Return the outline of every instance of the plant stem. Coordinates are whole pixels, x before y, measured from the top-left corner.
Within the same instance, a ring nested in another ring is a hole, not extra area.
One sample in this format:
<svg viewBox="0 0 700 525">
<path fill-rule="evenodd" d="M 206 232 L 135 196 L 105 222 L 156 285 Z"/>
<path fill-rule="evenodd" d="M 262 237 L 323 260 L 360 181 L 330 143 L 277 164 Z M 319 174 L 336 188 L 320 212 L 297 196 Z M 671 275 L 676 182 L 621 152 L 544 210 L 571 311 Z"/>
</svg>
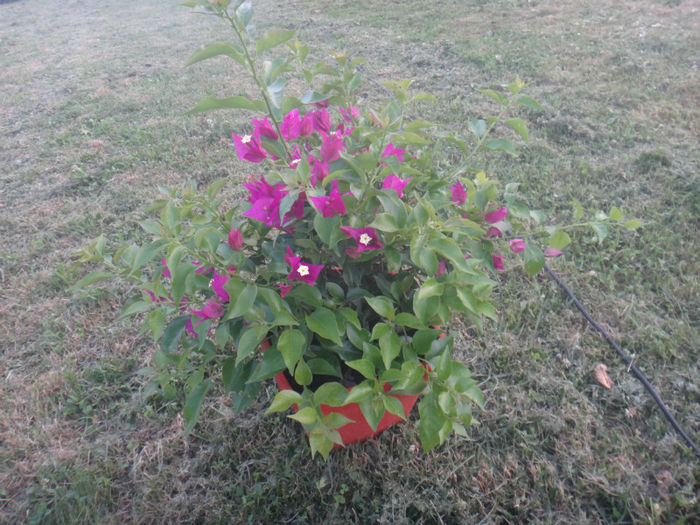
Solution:
<svg viewBox="0 0 700 525">
<path fill-rule="evenodd" d="M 481 136 L 472 150 L 470 151 L 465 160 L 459 168 L 453 172 L 453 177 L 455 177 L 461 172 L 465 170 L 469 167 L 469 163 L 471 159 L 478 151 L 482 146 L 485 140 L 498 122 L 499 123 L 510 107 L 510 100 L 508 105 L 504 107 L 494 120 L 491 123 Z"/>
<path fill-rule="evenodd" d="M 238 26 L 236 19 L 232 17 L 226 10 L 222 10 L 222 15 L 230 24 L 237 36 L 241 45 L 252 76 L 254 81 L 260 90 L 261 94 L 266 105 L 268 114 L 273 123 L 286 154 L 287 158 L 292 158 L 287 144 L 282 135 L 279 123 L 275 117 L 272 108 L 266 89 L 261 82 L 258 76 L 254 61 L 250 54 L 241 30 Z"/>
</svg>

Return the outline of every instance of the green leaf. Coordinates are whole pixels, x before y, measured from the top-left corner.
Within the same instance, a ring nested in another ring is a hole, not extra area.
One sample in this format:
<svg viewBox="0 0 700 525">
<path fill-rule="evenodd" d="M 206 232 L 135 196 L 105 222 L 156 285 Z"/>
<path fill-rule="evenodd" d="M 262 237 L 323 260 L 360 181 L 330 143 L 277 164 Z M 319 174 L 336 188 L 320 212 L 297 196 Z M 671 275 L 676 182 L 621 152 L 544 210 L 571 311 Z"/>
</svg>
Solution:
<svg viewBox="0 0 700 525">
<path fill-rule="evenodd" d="M 541 224 L 545 221 L 546 217 L 545 213 L 540 210 L 530 210 L 530 216 L 537 224 Z"/>
<path fill-rule="evenodd" d="M 468 121 L 468 127 L 471 132 L 478 138 L 479 138 L 486 132 L 487 128 L 487 124 L 485 120 L 481 119 L 475 119 Z"/>
<path fill-rule="evenodd" d="M 140 268 L 147 263 L 151 261 L 156 254 L 161 251 L 164 245 L 168 241 L 160 240 L 141 247 L 137 252 L 131 267 L 132 272 Z"/>
<path fill-rule="evenodd" d="M 250 383 L 260 382 L 273 377 L 284 370 L 285 366 L 283 358 L 280 352 L 275 347 L 269 347 L 263 354 L 262 360 L 257 365 L 254 371 L 248 381 Z"/>
<path fill-rule="evenodd" d="M 410 246 L 410 257 L 413 263 L 425 270 L 427 274 L 432 275 L 437 271 L 438 263 L 437 257 L 434 250 L 427 247 L 428 239 L 427 234 L 419 234 L 411 239 Z"/>
<path fill-rule="evenodd" d="M 379 423 L 385 412 L 384 404 L 381 397 L 365 397 L 358 402 L 363 415 L 373 432 L 376 432 Z"/>
<path fill-rule="evenodd" d="M 382 397 L 382 401 L 386 410 L 391 413 L 405 420 L 406 418 L 403 406 L 400 400 L 390 395 L 385 395 Z"/>
<path fill-rule="evenodd" d="M 238 342 L 236 364 L 237 365 L 244 359 L 256 350 L 267 334 L 268 330 L 266 326 L 251 326 L 244 330 Z"/>
<path fill-rule="evenodd" d="M 394 318 L 394 323 L 401 326 L 404 326 L 418 330 L 425 328 L 425 325 L 418 320 L 414 315 L 406 312 L 401 312 Z"/>
<path fill-rule="evenodd" d="M 341 286 L 333 282 L 330 281 L 325 284 L 327 293 L 334 299 L 339 302 L 343 301 L 345 297 L 345 293 Z"/>
<path fill-rule="evenodd" d="M 439 359 L 435 370 L 439 381 L 444 381 L 448 379 L 452 370 L 452 362 L 450 356 L 450 351 L 446 348 L 441 355 Z"/>
<path fill-rule="evenodd" d="M 171 269 L 172 275 L 172 292 L 173 302 L 179 304 L 181 299 L 185 293 L 188 281 L 194 273 L 195 269 L 195 266 L 187 262 L 183 262 Z"/>
<path fill-rule="evenodd" d="M 610 211 L 609 216 L 610 220 L 614 221 L 618 221 L 622 220 L 623 216 L 623 214 L 621 210 L 617 207 L 613 206 Z"/>
<path fill-rule="evenodd" d="M 214 341 L 216 344 L 217 348 L 224 348 L 228 342 L 231 337 L 231 334 L 229 330 L 229 323 L 219 323 L 214 332 Z"/>
<path fill-rule="evenodd" d="M 265 61 L 263 65 L 263 72 L 265 84 L 269 85 L 272 84 L 281 73 L 294 70 L 288 64 L 288 60 L 281 57 L 271 61 Z"/>
<path fill-rule="evenodd" d="M 525 142 L 529 142 L 529 135 L 527 126 L 524 120 L 520 118 L 512 118 L 505 121 L 506 124 L 517 133 L 520 135 Z"/>
<path fill-rule="evenodd" d="M 395 190 L 385 189 L 376 195 L 381 202 L 383 207 L 393 218 L 397 226 L 401 228 L 405 225 L 408 215 L 405 204 L 399 199 Z"/>
<path fill-rule="evenodd" d="M 412 212 L 412 216 L 418 226 L 424 226 L 428 223 L 429 215 L 427 211 L 420 202 L 414 208 Z"/>
<path fill-rule="evenodd" d="M 513 156 L 517 156 L 518 154 L 511 142 L 509 140 L 500 138 L 502 139 L 492 139 L 486 142 L 485 145 L 486 148 L 492 150 L 503 151 Z"/>
<path fill-rule="evenodd" d="M 279 78 L 271 84 L 267 84 L 267 90 L 271 104 L 273 105 L 273 109 L 276 108 L 279 112 L 279 110 L 283 96 L 283 90 L 286 83 L 286 80 Z M 275 118 L 281 119 L 283 116 L 275 114 Z"/>
<path fill-rule="evenodd" d="M 365 378 L 370 379 L 376 379 L 376 372 L 374 364 L 368 359 L 360 359 L 358 360 L 350 361 L 346 362 L 346 365 L 362 374 Z"/>
<path fill-rule="evenodd" d="M 165 319 L 166 311 L 162 308 L 154 310 L 149 314 L 148 321 L 149 327 L 153 334 L 154 342 L 157 342 L 163 334 L 165 326 Z"/>
<path fill-rule="evenodd" d="M 374 297 L 365 297 L 365 299 L 369 305 L 376 313 L 392 322 L 395 315 L 395 309 L 391 300 L 386 297 L 382 296 L 378 296 Z"/>
<path fill-rule="evenodd" d="M 420 420 L 418 425 L 419 429 L 419 436 L 423 447 L 427 452 L 441 443 L 440 436 L 440 432 L 446 420 L 437 402 L 437 398 L 436 393 L 432 392 L 423 397 L 419 403 L 419 410 Z"/>
<path fill-rule="evenodd" d="M 197 62 L 217 56 L 227 56 L 233 59 L 245 67 L 246 63 L 243 54 L 233 46 L 229 44 L 216 42 L 207 45 L 203 48 L 195 52 L 189 59 L 186 64 L 188 66 Z"/>
<path fill-rule="evenodd" d="M 294 372 L 294 368 L 301 357 L 306 344 L 306 339 L 301 331 L 294 329 L 287 329 L 282 332 L 277 343 L 277 347 L 284 359 L 285 364 L 290 373 Z"/>
<path fill-rule="evenodd" d="M 236 8 L 235 14 L 238 18 L 242 25 L 247 28 L 251 19 L 253 15 L 252 9 L 252 5 L 250 1 L 243 1 L 237 9 Z"/>
<path fill-rule="evenodd" d="M 275 28 L 269 30 L 262 36 L 258 40 L 256 44 L 256 52 L 258 55 L 276 46 L 285 42 L 293 37 L 295 33 L 295 30 L 287 30 Z"/>
<path fill-rule="evenodd" d="M 176 226 L 180 219 L 180 215 L 177 209 L 174 204 L 170 201 L 168 201 L 161 211 L 160 217 L 162 222 L 168 229 L 172 230 Z"/>
<path fill-rule="evenodd" d="M 402 135 L 403 142 L 410 144 L 430 144 L 431 142 L 429 139 L 425 138 L 420 134 L 414 133 L 409 131 L 405 131 Z"/>
<path fill-rule="evenodd" d="M 473 272 L 471 268 L 466 262 L 463 251 L 459 247 L 455 241 L 449 238 L 442 238 L 438 239 L 431 239 L 428 244 L 428 247 L 436 251 L 451 262 L 457 268 L 465 272 L 469 273 Z"/>
<path fill-rule="evenodd" d="M 341 377 L 340 365 L 336 357 L 329 355 L 328 357 L 322 358 L 322 357 L 310 359 L 308 360 L 307 364 L 313 375 L 326 375 L 330 376 Z"/>
<path fill-rule="evenodd" d="M 361 329 L 362 327 L 360 322 L 356 311 L 348 307 L 344 307 L 339 310 L 339 312 L 344 319 L 355 327 Z"/>
<path fill-rule="evenodd" d="M 622 225 L 627 229 L 634 230 L 638 228 L 643 225 L 642 221 L 636 219 L 632 219 L 627 221 Z"/>
<path fill-rule="evenodd" d="M 393 360 L 398 356 L 401 350 L 401 342 L 396 332 L 392 330 L 380 337 L 379 342 L 380 351 L 383 363 L 386 369 L 389 369 Z"/>
<path fill-rule="evenodd" d="M 151 219 L 146 219 L 138 222 L 138 223 L 144 231 L 153 235 L 162 235 L 163 231 L 161 225 L 157 220 Z"/>
<path fill-rule="evenodd" d="M 316 403 L 330 406 L 344 406 L 348 394 L 348 390 L 341 384 L 337 382 L 323 383 L 313 394 L 315 404 Z"/>
<path fill-rule="evenodd" d="M 429 353 L 432 343 L 440 336 L 440 331 L 435 329 L 424 329 L 418 331 L 413 335 L 412 342 L 413 347 L 416 353 L 423 355 Z"/>
<path fill-rule="evenodd" d="M 313 378 L 313 375 L 307 363 L 302 359 L 298 363 L 296 369 L 294 373 L 294 378 L 296 382 L 300 385 L 304 386 L 308 386 L 311 382 Z"/>
<path fill-rule="evenodd" d="M 311 104 L 321 102 L 328 99 L 330 97 L 327 95 L 322 93 L 318 93 L 312 90 L 308 90 L 301 96 L 300 101 L 304 104 Z"/>
<path fill-rule="evenodd" d="M 336 430 L 318 427 L 309 433 L 308 439 L 313 459 L 316 452 L 320 453 L 322 457 L 326 460 L 335 443 L 342 444 L 342 439 Z"/>
<path fill-rule="evenodd" d="M 575 198 L 572 200 L 573 210 L 573 216 L 574 220 L 579 220 L 583 217 L 584 213 L 581 203 L 576 199 Z"/>
<path fill-rule="evenodd" d="M 428 93 L 422 92 L 417 94 L 410 99 L 410 101 L 425 101 L 436 102 L 439 100 L 433 95 Z"/>
<path fill-rule="evenodd" d="M 220 178 L 212 182 L 207 190 L 207 197 L 213 201 L 223 187 L 228 182 L 228 178 Z"/>
<path fill-rule="evenodd" d="M 467 311 L 472 312 L 470 313 L 478 314 L 478 304 L 479 302 L 474 295 L 471 289 L 465 287 L 461 287 L 456 289 L 457 296 L 460 301 Z"/>
<path fill-rule="evenodd" d="M 478 406 L 483 410 L 484 408 L 484 401 L 483 394 L 476 384 L 469 388 L 462 393 L 467 396 Z"/>
<path fill-rule="evenodd" d="M 232 358 L 227 358 L 223 361 L 222 368 L 222 382 L 227 391 L 232 390 L 232 385 L 234 374 L 236 370 L 235 364 L 235 360 Z"/>
<path fill-rule="evenodd" d="M 452 417 L 456 416 L 455 404 L 455 400 L 452 394 L 448 391 L 443 391 L 438 394 L 438 405 L 445 415 Z"/>
<path fill-rule="evenodd" d="M 224 319 L 226 320 L 242 316 L 250 312 L 257 296 L 258 289 L 256 285 L 251 283 L 248 283 L 237 297 L 231 296 L 228 311 Z"/>
<path fill-rule="evenodd" d="M 426 323 L 435 315 L 439 302 L 439 297 L 444 291 L 444 284 L 437 282 L 433 277 L 424 283 L 414 295 L 413 300 L 413 305 L 414 313 L 421 322 Z"/>
<path fill-rule="evenodd" d="M 322 423 L 326 426 L 330 428 L 335 429 L 340 428 L 350 423 L 353 423 L 354 421 L 341 414 L 336 412 L 333 412 L 322 418 Z"/>
<path fill-rule="evenodd" d="M 549 239 L 549 246 L 558 250 L 561 250 L 565 247 L 571 243 L 571 238 L 566 232 L 559 230 L 552 235 Z"/>
<path fill-rule="evenodd" d="M 187 114 L 191 114 L 199 112 L 220 109 L 245 109 L 257 112 L 266 112 L 266 107 L 264 102 L 259 100 L 251 100 L 246 97 L 240 96 L 234 96 L 222 99 L 211 96 L 207 96 L 200 100 L 195 107 L 188 111 Z"/>
<path fill-rule="evenodd" d="M 355 385 L 350 391 L 345 399 L 346 404 L 352 403 L 356 403 L 371 396 L 374 392 L 374 381 L 368 381 L 364 381 L 358 385 Z"/>
<path fill-rule="evenodd" d="M 500 94 L 490 89 L 483 89 L 485 90 L 481 90 L 481 93 L 486 95 L 495 100 L 498 104 L 503 105 L 508 105 L 508 100 Z"/>
<path fill-rule="evenodd" d="M 178 266 L 182 258 L 186 252 L 186 247 L 179 245 L 173 248 L 170 252 L 166 258 L 166 266 L 172 273 Z"/>
<path fill-rule="evenodd" d="M 115 276 L 111 273 L 103 271 L 95 271 L 90 273 L 81 279 L 69 288 L 74 292 L 94 283 L 114 277 Z"/>
<path fill-rule="evenodd" d="M 545 259 L 544 255 L 540 249 L 532 243 L 527 243 L 524 253 L 525 259 L 525 270 L 531 275 L 537 274 L 543 267 L 545 263 Z"/>
<path fill-rule="evenodd" d="M 466 430 L 464 426 L 460 423 L 454 422 L 452 423 L 453 427 L 453 431 L 458 435 L 464 437 L 468 437 L 469 435 Z"/>
<path fill-rule="evenodd" d="M 200 383 L 193 388 L 188 394 L 186 398 L 183 414 L 186 423 L 184 431 L 186 435 L 189 433 L 195 425 L 199 415 L 201 406 L 204 396 L 211 385 L 211 382 L 207 380 Z"/>
<path fill-rule="evenodd" d="M 319 307 L 310 315 L 306 315 L 306 323 L 309 329 L 321 336 L 334 342 L 337 344 L 341 344 L 336 318 L 332 311 L 323 307 Z"/>
<path fill-rule="evenodd" d="M 516 100 L 516 104 L 528 107 L 528 108 L 539 111 L 543 111 L 543 109 L 536 101 L 536 100 L 529 96 L 521 96 Z"/>
<path fill-rule="evenodd" d="M 370 335 L 368 331 L 362 329 L 358 329 L 355 325 L 351 324 L 346 324 L 346 331 L 348 339 L 351 343 L 354 346 L 358 349 L 362 350 L 365 342 L 369 342 L 370 338 Z"/>
<path fill-rule="evenodd" d="M 339 228 L 340 219 L 336 216 L 327 218 L 322 217 L 321 213 L 316 213 L 313 223 L 315 231 L 316 231 L 321 239 L 328 245 L 330 249 L 334 249 L 336 245 L 341 239 L 345 238 L 345 236 Z"/>
<path fill-rule="evenodd" d="M 365 399 L 370 396 L 374 393 L 374 381 L 367 380 L 353 387 L 348 394 L 345 400 L 346 404 L 357 402 Z"/>
<path fill-rule="evenodd" d="M 191 315 L 182 315 L 171 320 L 168 324 L 163 333 L 163 336 L 161 340 L 161 347 L 164 352 L 169 353 L 176 349 L 180 339 L 185 329 L 185 326 Z"/>
<path fill-rule="evenodd" d="M 608 235 L 608 226 L 603 223 L 599 223 L 595 222 L 591 223 L 591 227 L 595 232 L 598 238 L 598 242 L 601 244 Z"/>
<path fill-rule="evenodd" d="M 153 307 L 153 303 L 149 301 L 136 301 L 128 306 L 126 309 L 124 309 L 118 319 L 120 320 L 143 312 L 148 310 Z"/>
<path fill-rule="evenodd" d="M 397 224 L 395 218 L 391 215 L 387 213 L 381 213 L 376 215 L 375 216 L 373 222 L 369 226 L 376 229 L 381 231 L 390 233 L 398 231 L 400 228 Z"/>
<path fill-rule="evenodd" d="M 311 424 L 319 420 L 318 413 L 314 408 L 310 407 L 305 407 L 295 414 L 289 415 L 288 417 L 297 421 L 303 424 Z"/>
<path fill-rule="evenodd" d="M 385 323 L 376 323 L 373 328 L 372 333 L 371 340 L 373 341 L 378 339 L 387 333 L 393 330 L 392 326 Z"/>
<path fill-rule="evenodd" d="M 293 390 L 281 390 L 276 395 L 270 406 L 265 413 L 273 413 L 287 410 L 291 405 L 295 404 L 299 405 L 303 400 L 301 395 Z"/>
<path fill-rule="evenodd" d="M 289 296 L 307 305 L 314 307 L 319 307 L 321 303 L 322 297 L 318 288 L 309 285 L 305 283 L 301 283 L 293 288 L 290 292 Z"/>
</svg>

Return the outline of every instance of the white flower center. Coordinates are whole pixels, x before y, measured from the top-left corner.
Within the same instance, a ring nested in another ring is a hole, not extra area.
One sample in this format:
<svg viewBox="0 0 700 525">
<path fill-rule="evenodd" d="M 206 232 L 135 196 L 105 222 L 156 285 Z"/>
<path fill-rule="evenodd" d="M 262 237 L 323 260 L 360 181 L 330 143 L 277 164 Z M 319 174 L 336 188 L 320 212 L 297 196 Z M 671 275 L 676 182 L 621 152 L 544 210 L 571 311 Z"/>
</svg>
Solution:
<svg viewBox="0 0 700 525">
<path fill-rule="evenodd" d="M 247 134 L 241 137 L 241 142 L 246 144 L 250 142 L 252 140 L 252 136 Z"/>
<path fill-rule="evenodd" d="M 291 166 L 296 167 L 299 163 L 301 159 L 295 159 L 290 162 L 290 164 Z"/>
<path fill-rule="evenodd" d="M 364 245 L 367 246 L 371 243 L 372 239 L 372 237 L 366 233 L 361 234 L 361 235 L 358 242 Z"/>
<path fill-rule="evenodd" d="M 309 275 L 309 267 L 305 265 L 300 265 L 297 270 L 298 274 L 303 277 Z"/>
</svg>

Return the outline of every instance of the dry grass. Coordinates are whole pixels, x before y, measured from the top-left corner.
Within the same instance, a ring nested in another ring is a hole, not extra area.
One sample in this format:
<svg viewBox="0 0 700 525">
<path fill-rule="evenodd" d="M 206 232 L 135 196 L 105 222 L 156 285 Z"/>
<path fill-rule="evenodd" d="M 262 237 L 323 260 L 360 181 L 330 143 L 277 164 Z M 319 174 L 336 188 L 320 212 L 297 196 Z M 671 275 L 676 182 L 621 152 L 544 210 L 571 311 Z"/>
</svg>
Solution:
<svg viewBox="0 0 700 525">
<path fill-rule="evenodd" d="M 196 46 L 224 37 L 216 24 L 160 1 L 56 2 L 25 0 L 0 4 L 0 353 L 0 521 L 46 523 L 286 522 L 291 523 L 690 523 L 698 519 L 697 462 L 667 425 L 642 389 L 546 277 L 503 279 L 501 321 L 480 334 L 458 325 L 458 354 L 481 379 L 489 401 L 469 440 L 456 438 L 430 455 L 416 451 L 417 434 L 410 424 L 388 431 L 375 440 L 334 453 L 329 464 L 311 460 L 299 428 L 279 417 L 260 415 L 273 392 L 268 389 L 243 416 L 234 416 L 225 398 L 212 398 L 194 435 L 184 438 L 177 403 L 142 403 L 139 369 L 147 364 L 154 344 L 133 325 L 116 321 L 121 303 L 133 292 L 121 283 L 73 297 L 67 287 L 85 271 L 72 265 L 72 253 L 103 231 L 112 239 L 143 238 L 136 221 L 158 185 L 194 180 L 201 185 L 227 174 L 235 182 L 241 174 L 226 137 L 245 121 L 245 115 L 220 113 L 189 118 L 182 113 L 204 94 L 232 94 L 249 88 L 215 62 L 185 69 L 181 66 Z M 700 6 L 690 0 L 615 2 L 443 1 L 437 2 L 297 1 L 255 3 L 258 26 L 298 27 L 306 39 L 328 49 L 346 48 L 368 58 L 366 73 L 377 80 L 415 77 L 417 87 L 437 94 L 442 102 L 424 109 L 428 117 L 454 129 L 484 110 L 478 89 L 507 82 L 519 73 L 547 110 L 528 114 L 533 139 L 516 163 L 488 157 L 484 164 L 497 178 L 519 181 L 535 205 L 565 215 L 574 196 L 587 206 L 619 206 L 649 223 L 638 235 L 616 235 L 602 248 L 585 237 L 556 268 L 637 360 L 690 434 L 698 436 L 700 407 L 697 233 L 700 223 L 698 64 Z M 614 385 L 609 392 L 595 382 L 593 369 L 604 362 Z M 380 92 L 368 82 L 368 99 Z"/>
</svg>

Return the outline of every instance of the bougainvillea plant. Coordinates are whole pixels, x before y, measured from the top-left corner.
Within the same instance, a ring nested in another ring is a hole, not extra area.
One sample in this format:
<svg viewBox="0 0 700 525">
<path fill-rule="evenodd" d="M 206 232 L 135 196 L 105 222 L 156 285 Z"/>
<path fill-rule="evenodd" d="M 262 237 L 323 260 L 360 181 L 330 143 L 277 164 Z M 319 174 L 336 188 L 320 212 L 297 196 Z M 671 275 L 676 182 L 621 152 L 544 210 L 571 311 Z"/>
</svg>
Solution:
<svg viewBox="0 0 700 525">
<path fill-rule="evenodd" d="M 542 270 L 546 256 L 556 256 L 571 241 L 563 229 L 546 223 L 542 212 L 528 209 L 518 197 L 516 184 L 500 185 L 472 166 L 476 154 L 489 150 L 516 151 L 504 133 L 513 132 L 528 141 L 526 122 L 514 115 L 520 107 L 539 108 L 518 79 L 501 92 L 485 90 L 501 109 L 497 116 L 468 122 L 469 137 L 439 131 L 433 124 L 406 114 L 414 102 L 433 99 L 428 94 L 410 94 L 410 82 L 386 82 L 391 97 L 371 110 L 358 102 L 359 60 L 335 53 L 333 64 L 308 63 L 309 47 L 298 42 L 294 31 L 273 29 L 256 38 L 250 1 L 185 1 L 196 11 L 223 19 L 233 29 L 234 43 L 214 42 L 195 52 L 188 63 L 224 56 L 249 74 L 260 96 L 205 97 L 191 111 L 234 109 L 251 111 L 250 125 L 232 132 L 232 152 L 249 172 L 237 207 L 220 197 L 222 187 L 241 184 L 233 178 L 216 181 L 203 193 L 192 187 L 163 190 L 167 196 L 151 205 L 159 217 L 140 222 L 154 241 L 141 247 L 127 242 L 109 254 L 104 236 L 82 252 L 82 262 L 101 262 L 102 268 L 84 277 L 78 287 L 117 275 L 137 281 L 140 296 L 127 304 L 123 315 L 144 314 L 159 346 L 148 370 L 153 379 L 148 391 L 175 399 L 180 387 L 185 393 L 184 414 L 188 431 L 196 422 L 206 391 L 228 391 L 238 412 L 254 401 L 263 381 L 285 371 L 298 388 L 277 393 L 270 412 L 299 408 L 293 416 L 305 426 L 313 453 L 327 454 L 341 439 L 337 430 L 349 421 L 341 415 L 324 415 L 319 407 L 357 403 L 373 429 L 386 411 L 404 417 L 401 405 L 391 394 L 420 394 L 418 428 L 423 447 L 428 450 L 444 442 L 452 431 L 464 435 L 472 421 L 472 404 L 482 405 L 482 394 L 466 366 L 452 358 L 451 320 L 457 314 L 476 326 L 497 316 L 492 297 L 494 272 L 523 268 L 532 275 Z M 296 71 L 306 84 L 298 97 L 285 93 L 286 75 Z M 602 237 L 608 224 L 621 221 L 621 213 L 616 209 L 591 223 Z M 440 147 L 463 155 L 438 164 Z M 269 58 L 273 49 L 282 56 Z"/>
</svg>

